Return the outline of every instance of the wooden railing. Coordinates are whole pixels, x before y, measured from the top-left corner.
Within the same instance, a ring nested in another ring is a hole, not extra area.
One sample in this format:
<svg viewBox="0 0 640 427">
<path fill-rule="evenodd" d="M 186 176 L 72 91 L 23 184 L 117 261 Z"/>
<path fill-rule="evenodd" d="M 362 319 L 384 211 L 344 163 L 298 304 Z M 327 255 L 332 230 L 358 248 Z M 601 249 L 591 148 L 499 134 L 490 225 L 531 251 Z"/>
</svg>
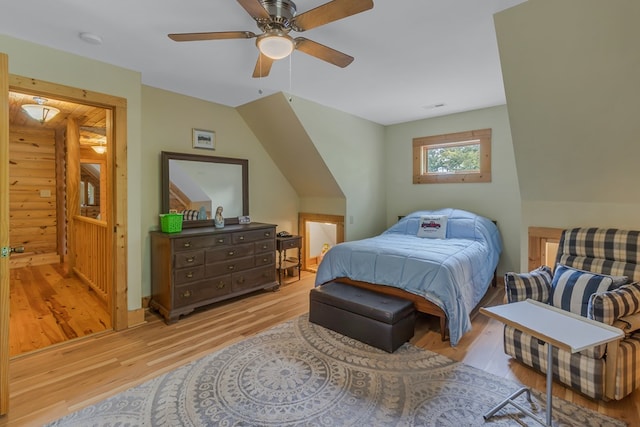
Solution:
<svg viewBox="0 0 640 427">
<path fill-rule="evenodd" d="M 82 216 L 74 216 L 74 245 L 75 259 L 74 272 L 102 298 L 106 303 L 111 291 L 110 286 L 109 273 L 109 241 L 106 222 Z"/>
</svg>

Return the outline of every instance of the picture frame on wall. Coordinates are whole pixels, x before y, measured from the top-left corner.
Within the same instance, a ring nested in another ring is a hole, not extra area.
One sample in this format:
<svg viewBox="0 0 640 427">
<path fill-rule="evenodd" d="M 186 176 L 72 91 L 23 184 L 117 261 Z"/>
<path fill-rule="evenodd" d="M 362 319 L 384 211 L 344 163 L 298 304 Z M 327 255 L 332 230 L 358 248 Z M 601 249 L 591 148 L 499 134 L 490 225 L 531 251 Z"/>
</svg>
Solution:
<svg viewBox="0 0 640 427">
<path fill-rule="evenodd" d="M 215 132 L 207 130 L 193 128 L 192 140 L 192 144 L 193 148 L 215 150 Z"/>
</svg>

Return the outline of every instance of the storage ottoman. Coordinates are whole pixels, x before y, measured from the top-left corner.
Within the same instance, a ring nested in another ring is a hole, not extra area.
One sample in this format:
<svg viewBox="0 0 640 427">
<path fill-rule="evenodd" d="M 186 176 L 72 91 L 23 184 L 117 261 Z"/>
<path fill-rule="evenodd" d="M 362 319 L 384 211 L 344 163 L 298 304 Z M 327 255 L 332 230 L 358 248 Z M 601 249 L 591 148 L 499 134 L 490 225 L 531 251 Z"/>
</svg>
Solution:
<svg viewBox="0 0 640 427">
<path fill-rule="evenodd" d="M 310 290 L 310 300 L 309 321 L 388 352 L 393 352 L 414 335 L 415 315 L 415 310 L 412 302 L 401 298 L 378 293 L 339 282 L 330 282 Z"/>
</svg>

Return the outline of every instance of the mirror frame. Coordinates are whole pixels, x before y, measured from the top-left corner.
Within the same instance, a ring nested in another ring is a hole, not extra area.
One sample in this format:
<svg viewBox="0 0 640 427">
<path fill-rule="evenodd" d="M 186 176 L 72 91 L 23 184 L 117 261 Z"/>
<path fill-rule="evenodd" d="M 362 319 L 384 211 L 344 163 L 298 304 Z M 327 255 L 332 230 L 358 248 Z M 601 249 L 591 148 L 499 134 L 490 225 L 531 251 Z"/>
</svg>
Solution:
<svg viewBox="0 0 640 427">
<path fill-rule="evenodd" d="M 169 160 L 180 160 L 215 163 L 232 164 L 241 166 L 242 182 L 242 216 L 249 216 L 248 177 L 248 160 L 244 159 L 221 157 L 194 154 L 170 152 L 161 151 L 161 165 L 162 177 L 161 181 L 162 203 L 162 208 L 161 213 L 165 213 L 169 212 Z M 214 226 L 213 218 L 205 220 L 199 220 L 183 221 L 183 228 L 188 228 Z M 236 224 L 239 222 L 237 217 L 225 218 L 225 225 Z"/>
</svg>

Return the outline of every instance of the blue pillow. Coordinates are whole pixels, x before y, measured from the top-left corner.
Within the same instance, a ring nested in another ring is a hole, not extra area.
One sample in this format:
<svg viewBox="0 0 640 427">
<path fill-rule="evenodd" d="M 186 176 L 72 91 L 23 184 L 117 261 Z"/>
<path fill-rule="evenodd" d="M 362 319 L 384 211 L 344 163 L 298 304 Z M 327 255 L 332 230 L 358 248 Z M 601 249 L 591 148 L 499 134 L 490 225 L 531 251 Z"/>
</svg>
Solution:
<svg viewBox="0 0 640 427">
<path fill-rule="evenodd" d="M 613 277 L 577 270 L 558 263 L 555 270 L 551 286 L 550 303 L 554 306 L 573 313 L 587 317 L 588 313 L 588 305 L 591 294 L 608 291 L 613 283 Z"/>
</svg>

